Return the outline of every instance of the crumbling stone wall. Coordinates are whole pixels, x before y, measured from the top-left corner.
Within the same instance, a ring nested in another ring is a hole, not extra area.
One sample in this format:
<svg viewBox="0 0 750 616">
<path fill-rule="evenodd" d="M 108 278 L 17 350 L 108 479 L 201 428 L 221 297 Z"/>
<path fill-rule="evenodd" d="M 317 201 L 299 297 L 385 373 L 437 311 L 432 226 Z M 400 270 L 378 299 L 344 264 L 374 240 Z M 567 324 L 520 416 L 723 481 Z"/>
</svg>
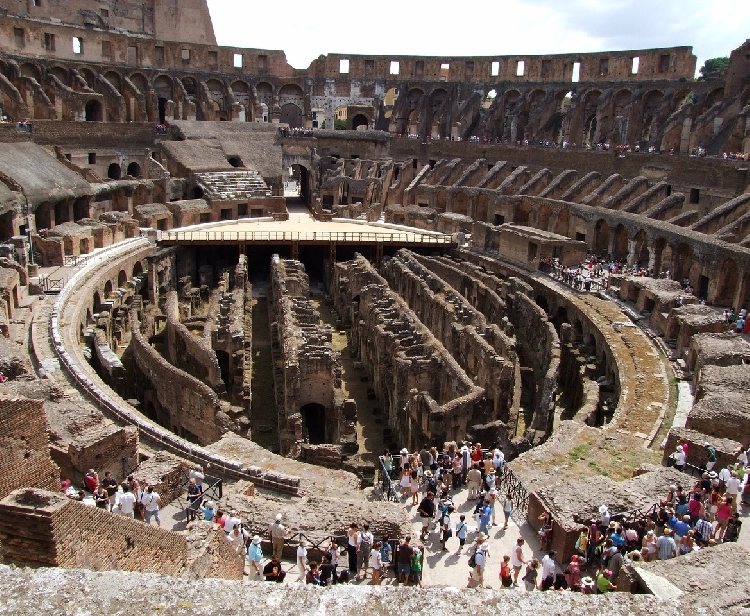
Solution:
<svg viewBox="0 0 750 616">
<path fill-rule="evenodd" d="M 139 321 L 136 312 L 131 312 L 131 321 L 134 325 L 131 346 L 135 362 L 137 390 L 142 397 L 143 411 L 147 416 L 151 416 L 159 423 L 181 436 L 187 436 L 203 445 L 216 441 L 222 433 L 228 429 L 218 396 L 213 390 L 202 382 L 167 362 L 148 342 L 140 331 Z"/>
<path fill-rule="evenodd" d="M 695 392 L 695 404 L 687 416 L 686 428 L 714 437 L 739 441 L 746 448 L 750 443 L 750 402 L 747 393 L 750 388 L 750 365 L 742 364 L 722 367 L 710 365 L 703 367 L 698 378 L 698 385 Z"/>
<path fill-rule="evenodd" d="M 480 415 L 484 389 L 476 386 L 447 350 L 442 346 L 403 301 L 389 288 L 387 283 L 362 256 L 358 256 L 355 260 L 335 265 L 332 293 L 337 310 L 346 326 L 352 326 L 351 343 L 372 380 L 375 391 L 383 405 L 389 425 L 408 447 L 418 447 L 428 442 L 442 447 L 444 442 L 464 435 L 473 418 Z"/>
<path fill-rule="evenodd" d="M 23 487 L 33 487 L 51 490 L 59 490 L 60 482 L 60 469 L 51 461 L 49 449 L 49 430 L 42 400 L 0 398 L 0 423 L 3 427 L 0 437 L 0 499 L 4 498 L 14 490 Z"/>
<path fill-rule="evenodd" d="M 276 404 L 279 415 L 279 439 L 282 453 L 288 453 L 295 443 L 306 438 L 306 429 L 301 412 L 306 404 L 318 404 L 324 408 L 325 421 L 324 440 L 337 445 L 345 432 L 346 426 L 335 396 L 341 385 L 341 365 L 340 354 L 332 348 L 332 334 L 330 326 L 320 324 L 320 315 L 309 299 L 309 280 L 302 264 L 298 261 L 282 260 L 274 255 L 271 265 L 271 300 L 270 304 L 274 349 L 281 363 L 281 370 L 276 376 Z"/>
<path fill-rule="evenodd" d="M 516 399 L 515 388 L 520 386 L 520 376 L 516 362 L 515 343 L 497 325 L 488 323 L 484 316 L 453 287 L 423 265 L 415 254 L 401 249 L 395 257 L 384 262 L 382 269 L 383 274 L 389 285 L 409 306 L 468 374 L 476 375 L 475 384 L 484 389 L 487 400 L 487 407 L 484 413 L 475 419 L 475 423 L 484 423 L 498 419 L 511 424 L 511 430 L 515 432 L 515 423 L 511 418 L 511 414 L 517 415 L 517 408 L 512 407 Z"/>
</svg>

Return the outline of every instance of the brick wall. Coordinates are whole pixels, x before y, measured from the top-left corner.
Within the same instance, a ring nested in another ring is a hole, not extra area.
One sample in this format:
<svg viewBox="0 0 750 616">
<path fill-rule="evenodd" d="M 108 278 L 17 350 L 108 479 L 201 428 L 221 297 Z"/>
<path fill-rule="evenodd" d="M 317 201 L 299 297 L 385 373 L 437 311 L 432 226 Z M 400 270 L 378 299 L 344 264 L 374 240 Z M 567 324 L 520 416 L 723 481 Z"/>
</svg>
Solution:
<svg viewBox="0 0 750 616">
<path fill-rule="evenodd" d="M 179 575 L 187 562 L 187 550 L 184 535 L 146 525 L 139 521 L 85 505 L 61 495 L 43 491 L 22 489 L 8 495 L 0 504 L 0 536 L 3 559 L 7 562 L 50 565 L 66 568 L 85 568 L 97 570 L 115 569 Z"/>
<path fill-rule="evenodd" d="M 0 499 L 4 497 L 17 488 L 29 486 L 59 491 L 60 483 L 60 470 L 50 459 L 48 440 L 48 427 L 42 400 L 14 399 L 0 399 L 0 424 L 4 426 L 0 439 Z"/>
</svg>

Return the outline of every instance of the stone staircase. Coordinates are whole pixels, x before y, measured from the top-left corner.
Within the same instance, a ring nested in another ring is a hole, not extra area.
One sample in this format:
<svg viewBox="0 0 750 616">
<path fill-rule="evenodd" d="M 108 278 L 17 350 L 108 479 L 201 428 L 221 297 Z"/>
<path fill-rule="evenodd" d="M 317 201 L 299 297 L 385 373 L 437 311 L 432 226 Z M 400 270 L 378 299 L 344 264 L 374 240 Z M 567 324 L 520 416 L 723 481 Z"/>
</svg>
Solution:
<svg viewBox="0 0 750 616">
<path fill-rule="evenodd" d="M 271 191 L 257 171 L 237 171 L 233 172 L 208 172 L 196 174 L 197 183 L 203 189 L 205 197 L 210 200 L 227 201 L 267 197 L 271 197 Z"/>
</svg>

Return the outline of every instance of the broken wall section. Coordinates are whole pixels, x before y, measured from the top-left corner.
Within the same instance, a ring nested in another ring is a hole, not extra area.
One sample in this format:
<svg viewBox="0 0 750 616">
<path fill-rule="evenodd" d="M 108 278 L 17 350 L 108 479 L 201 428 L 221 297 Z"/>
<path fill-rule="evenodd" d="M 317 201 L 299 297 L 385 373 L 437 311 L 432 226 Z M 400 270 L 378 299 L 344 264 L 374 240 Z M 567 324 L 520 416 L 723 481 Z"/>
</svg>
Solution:
<svg viewBox="0 0 750 616">
<path fill-rule="evenodd" d="M 271 264 L 271 298 L 270 305 L 273 350 L 275 363 L 276 404 L 278 411 L 280 451 L 284 455 L 297 450 L 297 444 L 305 441 L 310 444 L 330 443 L 338 446 L 342 438 L 354 428 L 344 420 L 342 410 L 343 396 L 336 395 L 341 386 L 341 354 L 333 349 L 331 327 L 321 323 L 320 313 L 309 299 L 309 279 L 301 262 L 281 259 L 275 254 Z"/>
<path fill-rule="evenodd" d="M 429 443 L 442 447 L 446 441 L 463 437 L 474 416 L 481 412 L 485 390 L 476 385 L 445 348 L 425 326 L 403 300 L 398 297 L 364 257 L 358 255 L 355 260 L 335 265 L 332 293 L 336 308 L 346 327 L 351 327 L 351 344 L 373 382 L 373 388 L 381 402 L 391 430 L 399 436 L 401 443 L 410 448 Z"/>
</svg>

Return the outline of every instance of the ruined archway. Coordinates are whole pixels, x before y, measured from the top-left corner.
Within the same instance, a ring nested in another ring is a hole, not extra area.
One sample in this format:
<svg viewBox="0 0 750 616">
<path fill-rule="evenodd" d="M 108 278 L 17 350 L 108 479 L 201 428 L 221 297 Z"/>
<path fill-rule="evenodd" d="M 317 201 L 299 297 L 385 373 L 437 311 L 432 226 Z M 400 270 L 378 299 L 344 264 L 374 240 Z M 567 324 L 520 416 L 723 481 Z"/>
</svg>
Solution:
<svg viewBox="0 0 750 616">
<path fill-rule="evenodd" d="M 351 125 L 352 130 L 356 130 L 360 127 L 369 128 L 369 123 L 368 118 L 363 114 L 357 114 L 352 118 Z"/>
<path fill-rule="evenodd" d="M 85 108 L 85 120 L 88 122 L 103 122 L 103 114 L 102 105 L 100 101 L 96 100 L 91 100 L 86 103 Z"/>
<path fill-rule="evenodd" d="M 620 261 L 626 261 L 629 253 L 628 244 L 628 240 L 629 238 L 627 229 L 621 224 L 615 228 L 614 233 L 613 246 L 612 253 L 613 259 Z"/>
<path fill-rule="evenodd" d="M 718 305 L 729 306 L 733 305 L 735 294 L 739 279 L 738 267 L 733 259 L 726 259 L 723 264 L 719 276 L 717 291 L 713 303 Z"/>
<path fill-rule="evenodd" d="M 599 255 L 604 255 L 608 253 L 609 249 L 610 231 L 608 223 L 605 220 L 601 219 L 596 222 L 594 233 L 594 241 L 593 250 Z"/>
<path fill-rule="evenodd" d="M 636 235 L 633 240 L 634 249 L 633 253 L 633 264 L 641 268 L 647 268 L 650 260 L 650 253 L 648 245 L 648 238 L 644 230 L 640 230 Z"/>
<path fill-rule="evenodd" d="M 300 410 L 302 416 L 303 430 L 303 435 L 310 444 L 322 444 L 326 442 L 325 433 L 326 418 L 325 407 L 317 403 L 310 403 L 303 406 Z"/>
<path fill-rule="evenodd" d="M 122 173 L 120 165 L 116 163 L 111 163 L 108 168 L 107 175 L 109 179 L 116 180 L 120 180 Z"/>
<path fill-rule="evenodd" d="M 127 175 L 132 177 L 139 178 L 142 176 L 142 171 L 140 165 L 136 162 L 131 162 L 127 168 Z"/>
</svg>

